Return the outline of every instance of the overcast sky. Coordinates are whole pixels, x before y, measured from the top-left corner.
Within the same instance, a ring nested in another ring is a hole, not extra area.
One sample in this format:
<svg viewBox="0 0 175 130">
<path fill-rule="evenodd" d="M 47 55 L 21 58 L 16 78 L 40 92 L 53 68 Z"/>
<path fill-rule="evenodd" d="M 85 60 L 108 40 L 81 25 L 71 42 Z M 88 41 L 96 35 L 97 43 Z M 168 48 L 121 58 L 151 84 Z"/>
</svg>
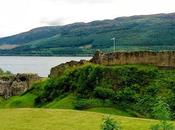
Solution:
<svg viewBox="0 0 175 130">
<path fill-rule="evenodd" d="M 175 0 L 0 0 L 0 37 L 6 36 L 26 31 L 36 27 L 51 25 L 62 25 L 71 23 L 76 22 L 87 22 L 95 20 L 110 19 L 122 16 L 140 15 L 147 14 L 164 13 L 168 13 L 175 12 Z"/>
</svg>

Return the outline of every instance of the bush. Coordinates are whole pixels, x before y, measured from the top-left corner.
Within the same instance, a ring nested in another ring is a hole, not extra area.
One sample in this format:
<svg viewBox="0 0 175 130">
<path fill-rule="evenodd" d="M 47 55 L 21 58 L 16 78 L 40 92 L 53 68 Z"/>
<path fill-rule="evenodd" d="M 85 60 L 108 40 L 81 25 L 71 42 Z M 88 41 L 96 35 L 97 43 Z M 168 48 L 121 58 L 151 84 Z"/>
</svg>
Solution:
<svg viewBox="0 0 175 130">
<path fill-rule="evenodd" d="M 170 123 L 165 122 L 163 123 L 162 121 L 162 123 L 154 125 L 153 124 L 150 128 L 150 130 L 174 130 L 174 128 L 172 124 Z"/>
<path fill-rule="evenodd" d="M 157 119 L 162 120 L 171 120 L 171 112 L 169 106 L 166 102 L 164 102 L 162 98 L 157 98 L 156 100 L 158 101 L 154 104 L 153 108 L 153 112 L 152 112 L 154 117 Z"/>
<path fill-rule="evenodd" d="M 110 117 L 106 117 L 106 119 L 105 117 L 101 127 L 101 130 L 122 130 L 119 123 L 115 121 L 111 118 Z"/>
<path fill-rule="evenodd" d="M 174 128 L 173 124 L 167 122 L 171 119 L 171 114 L 170 109 L 168 105 L 168 104 L 165 103 L 162 99 L 163 98 L 158 98 L 157 100 L 157 104 L 156 102 L 153 108 L 153 114 L 155 117 L 156 118 L 160 120 L 160 123 L 155 125 L 153 125 L 149 128 L 152 130 L 174 130 Z"/>
<path fill-rule="evenodd" d="M 115 94 L 113 90 L 108 88 L 97 87 L 97 89 L 96 87 L 94 91 L 95 97 L 102 99 L 104 102 L 104 100 L 112 98 Z"/>
<path fill-rule="evenodd" d="M 92 108 L 97 107 L 107 107 L 112 105 L 110 100 L 106 101 L 104 105 L 104 102 L 100 99 L 95 98 L 89 99 L 83 99 L 78 97 L 74 103 L 74 108 L 80 110 Z"/>
<path fill-rule="evenodd" d="M 74 109 L 81 110 L 90 108 L 90 106 L 91 104 L 85 100 L 80 100 L 82 99 L 78 100 L 77 101 L 74 106 L 76 108 Z"/>
</svg>

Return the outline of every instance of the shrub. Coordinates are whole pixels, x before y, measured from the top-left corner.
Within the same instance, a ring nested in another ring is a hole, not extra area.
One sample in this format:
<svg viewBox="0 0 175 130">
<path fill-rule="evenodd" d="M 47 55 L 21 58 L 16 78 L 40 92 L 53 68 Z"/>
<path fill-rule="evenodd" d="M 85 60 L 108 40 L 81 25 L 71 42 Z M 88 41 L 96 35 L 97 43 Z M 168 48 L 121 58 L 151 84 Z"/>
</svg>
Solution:
<svg viewBox="0 0 175 130">
<path fill-rule="evenodd" d="M 101 128 L 101 130 L 122 130 L 119 123 L 115 121 L 111 118 L 109 117 L 105 117 L 107 118 L 104 118 Z"/>
<path fill-rule="evenodd" d="M 122 106 L 130 106 L 130 104 L 136 103 L 136 91 L 134 90 L 130 87 L 123 87 L 121 90 L 117 91 L 112 101 L 113 101 L 114 104 L 120 104 Z"/>
<path fill-rule="evenodd" d="M 156 102 L 153 108 L 153 114 L 155 117 L 156 118 L 160 120 L 160 123 L 155 125 L 153 125 L 149 128 L 152 130 L 174 130 L 174 128 L 173 124 L 167 122 L 171 119 L 171 114 L 170 109 L 168 105 L 169 104 L 167 104 L 160 98 L 157 99 L 157 104 Z"/>
<path fill-rule="evenodd" d="M 97 87 L 97 89 L 96 87 L 94 91 L 95 97 L 102 99 L 104 102 L 104 100 L 112 98 L 114 95 L 115 94 L 113 90 L 108 88 Z"/>
<path fill-rule="evenodd" d="M 174 130 L 174 128 L 172 124 L 167 122 L 161 122 L 160 124 L 152 125 L 150 128 L 150 130 Z"/>
<path fill-rule="evenodd" d="M 74 103 L 75 110 L 76 109 L 80 110 L 87 109 L 97 107 L 106 107 L 111 106 L 111 101 L 109 100 L 105 102 L 105 105 L 104 102 L 100 99 L 95 98 L 89 99 L 83 99 L 78 97 Z"/>
<path fill-rule="evenodd" d="M 74 109 L 81 110 L 90 108 L 90 106 L 91 104 L 85 100 L 80 100 L 82 99 L 78 100 L 77 101 L 74 106 L 76 108 Z"/>
<path fill-rule="evenodd" d="M 157 98 L 156 100 L 158 101 L 154 104 L 153 108 L 153 112 L 152 112 L 154 117 L 157 119 L 164 120 L 171 120 L 171 112 L 169 106 L 166 102 L 164 102 L 162 98 Z"/>
</svg>

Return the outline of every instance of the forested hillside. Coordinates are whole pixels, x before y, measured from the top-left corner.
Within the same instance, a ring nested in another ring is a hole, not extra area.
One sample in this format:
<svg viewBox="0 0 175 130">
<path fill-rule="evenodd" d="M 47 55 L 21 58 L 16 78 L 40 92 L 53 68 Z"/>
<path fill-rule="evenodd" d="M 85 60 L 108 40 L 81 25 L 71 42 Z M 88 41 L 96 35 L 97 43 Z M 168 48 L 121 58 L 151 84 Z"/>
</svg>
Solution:
<svg viewBox="0 0 175 130">
<path fill-rule="evenodd" d="M 27 32 L 13 36 L 2 38 L 0 40 L 0 55 L 75 55 L 92 54 L 95 50 L 99 49 L 105 51 L 111 51 L 113 48 L 113 42 L 111 39 L 112 37 L 116 37 L 117 50 L 124 51 L 151 50 L 155 51 L 164 50 L 175 50 L 175 12 L 170 14 L 161 14 L 140 16 L 122 17 L 117 18 L 112 20 L 94 21 L 89 23 L 76 23 L 63 26 L 54 26 L 37 28 Z M 8 47 L 4 49 L 4 45 L 8 45 Z M 13 47 L 9 47 L 9 45 L 13 45 Z"/>
</svg>

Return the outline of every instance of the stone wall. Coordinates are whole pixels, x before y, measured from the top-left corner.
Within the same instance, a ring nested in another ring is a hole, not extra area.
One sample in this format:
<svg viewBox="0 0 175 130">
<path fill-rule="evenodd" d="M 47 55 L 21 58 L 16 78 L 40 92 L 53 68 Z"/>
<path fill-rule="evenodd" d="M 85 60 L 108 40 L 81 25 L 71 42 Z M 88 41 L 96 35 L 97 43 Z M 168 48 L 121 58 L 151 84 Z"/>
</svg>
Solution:
<svg viewBox="0 0 175 130">
<path fill-rule="evenodd" d="M 59 65 L 52 68 L 51 69 L 49 77 L 53 77 L 51 78 L 56 77 L 57 77 L 64 73 L 64 71 L 68 68 L 70 68 L 82 65 L 86 63 L 88 61 L 84 60 L 80 60 L 82 61 L 77 62 L 79 61 L 72 61 L 65 63 Z"/>
<path fill-rule="evenodd" d="M 144 51 L 138 52 L 122 52 L 108 53 L 104 53 L 97 51 L 93 58 L 89 61 L 96 64 L 110 65 L 119 64 L 152 64 L 159 67 L 165 67 L 175 68 L 175 51 L 167 52 L 142 52 Z"/>
<path fill-rule="evenodd" d="M 146 52 L 142 51 L 138 52 L 125 52 L 107 53 L 103 53 L 99 51 L 98 50 L 90 61 L 82 61 L 76 62 L 78 61 L 72 61 L 62 64 L 59 65 L 52 68 L 50 73 L 49 77 L 57 77 L 61 75 L 67 68 L 69 68 L 82 65 L 90 62 L 90 63 L 106 65 L 113 65 L 120 64 L 118 65 L 127 64 L 151 64 L 159 67 L 166 68 L 175 68 L 175 51 L 167 52 Z"/>
<path fill-rule="evenodd" d="M 18 74 L 13 76 L 7 77 L 0 77 L 0 96 L 2 96 L 6 99 L 12 96 L 20 95 L 21 94 L 29 89 L 34 82 L 40 79 L 40 77 L 38 75 L 34 74 Z"/>
</svg>

